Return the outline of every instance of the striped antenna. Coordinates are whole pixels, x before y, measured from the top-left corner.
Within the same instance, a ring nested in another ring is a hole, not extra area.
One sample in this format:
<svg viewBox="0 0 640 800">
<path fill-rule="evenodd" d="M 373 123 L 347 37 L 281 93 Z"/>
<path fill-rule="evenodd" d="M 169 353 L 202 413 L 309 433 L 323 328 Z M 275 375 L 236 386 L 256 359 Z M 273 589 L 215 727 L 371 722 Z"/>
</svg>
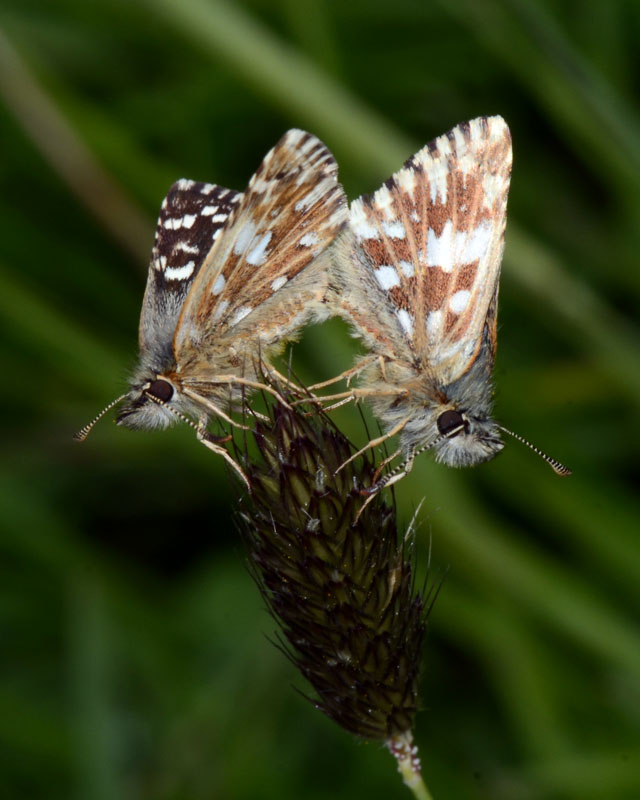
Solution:
<svg viewBox="0 0 640 800">
<path fill-rule="evenodd" d="M 124 394 L 113 401 L 98 414 L 89 424 L 85 426 L 73 436 L 73 439 L 77 441 L 82 442 L 86 439 L 92 429 L 103 416 L 115 406 L 128 396 Z"/>
<path fill-rule="evenodd" d="M 408 473 L 411 469 L 416 456 L 432 448 L 438 444 L 443 440 L 449 438 L 451 435 L 443 434 L 438 436 L 430 442 L 412 451 L 407 459 L 398 466 L 388 473 L 374 484 L 363 492 L 367 494 L 375 494 L 386 486 L 395 483 L 397 476 Z"/>
<path fill-rule="evenodd" d="M 167 403 L 149 392 L 144 392 L 145 396 L 156 404 L 165 408 L 175 415 L 182 421 L 194 429 L 198 433 L 202 430 L 200 426 L 179 411 L 173 408 Z"/>
<path fill-rule="evenodd" d="M 414 458 L 418 455 L 427 450 L 431 449 L 445 439 L 450 438 L 451 433 L 438 436 L 430 442 L 413 451 L 405 461 L 371 486 L 366 490 L 366 494 L 375 494 L 386 486 L 395 483 L 397 476 L 410 471 Z M 558 475 L 564 477 L 571 475 L 572 471 L 561 463 L 546 454 L 523 437 L 501 426 L 497 426 L 503 431 L 522 443 L 532 450 L 546 462 L 554 471 Z"/>
<path fill-rule="evenodd" d="M 507 429 L 502 426 L 498 426 L 502 431 L 508 434 L 528 447 L 545 461 L 554 471 L 558 476 L 568 476 L 572 474 L 572 471 L 558 461 L 552 458 L 533 445 L 523 437 Z"/>
</svg>

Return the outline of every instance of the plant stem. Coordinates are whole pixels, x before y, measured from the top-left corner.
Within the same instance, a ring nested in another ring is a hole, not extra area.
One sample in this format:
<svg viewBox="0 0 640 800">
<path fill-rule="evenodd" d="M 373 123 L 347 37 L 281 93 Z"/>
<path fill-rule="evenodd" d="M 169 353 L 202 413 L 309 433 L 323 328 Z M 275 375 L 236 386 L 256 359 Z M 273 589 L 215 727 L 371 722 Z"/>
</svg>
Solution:
<svg viewBox="0 0 640 800">
<path fill-rule="evenodd" d="M 406 786 L 410 789 L 417 800 L 433 800 L 432 796 L 427 787 L 422 777 L 420 761 L 417 748 L 413 743 L 413 737 L 411 731 L 395 736 L 387 741 L 387 746 L 398 762 L 398 769 Z"/>
</svg>

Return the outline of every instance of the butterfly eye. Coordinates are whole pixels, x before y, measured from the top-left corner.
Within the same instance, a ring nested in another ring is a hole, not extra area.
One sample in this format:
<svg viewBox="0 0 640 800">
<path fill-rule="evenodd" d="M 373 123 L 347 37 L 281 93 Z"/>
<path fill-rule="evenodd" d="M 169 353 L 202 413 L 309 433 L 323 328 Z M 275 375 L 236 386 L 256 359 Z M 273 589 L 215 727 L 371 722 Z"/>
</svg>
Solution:
<svg viewBox="0 0 640 800">
<path fill-rule="evenodd" d="M 449 410 L 442 413 L 437 420 L 437 424 L 440 434 L 451 437 L 468 430 L 468 423 L 458 411 Z"/>
<path fill-rule="evenodd" d="M 172 385 L 167 381 L 160 379 L 152 382 L 146 390 L 146 393 L 150 394 L 157 398 L 163 402 L 169 402 L 173 396 L 174 390 Z"/>
</svg>

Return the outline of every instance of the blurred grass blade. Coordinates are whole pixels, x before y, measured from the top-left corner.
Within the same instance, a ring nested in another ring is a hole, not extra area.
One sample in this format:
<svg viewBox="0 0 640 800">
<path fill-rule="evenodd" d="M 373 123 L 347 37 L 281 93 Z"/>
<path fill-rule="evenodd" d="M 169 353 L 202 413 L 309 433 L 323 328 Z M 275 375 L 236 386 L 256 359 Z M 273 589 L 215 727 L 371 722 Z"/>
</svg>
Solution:
<svg viewBox="0 0 640 800">
<path fill-rule="evenodd" d="M 148 247 L 150 222 L 129 197 L 95 159 L 93 154 L 40 85 L 1 29 L 0 31 L 0 93 L 6 105 L 33 144 L 61 179 L 117 242 L 135 259 L 147 263 L 149 256 Z"/>
<path fill-rule="evenodd" d="M 612 798 L 630 799 L 638 797 L 638 765 L 640 761 L 640 749 L 636 745 L 621 752 L 619 748 L 607 748 L 607 750 L 587 751 L 538 763 L 525 768 L 524 777 L 537 786 L 544 797 L 561 797 L 572 796 L 586 800 L 608 800 Z"/>
<path fill-rule="evenodd" d="M 538 552 L 514 530 L 508 530 L 474 498 L 452 474 L 452 470 L 444 470 L 437 465 L 425 465 L 413 472 L 405 482 L 427 482 L 434 497 L 447 498 L 438 515 L 445 529 L 442 545 L 458 572 L 464 572 L 470 580 L 489 592 L 499 586 L 526 607 L 529 614 L 543 621 L 549 628 L 569 637 L 604 661 L 615 662 L 635 676 L 640 676 L 640 640 L 633 620 L 625 609 L 612 606 L 608 600 L 596 593 L 590 584 Z"/>
<path fill-rule="evenodd" d="M 123 776 L 119 773 L 123 754 L 117 751 L 123 745 L 125 738 L 119 728 L 118 715 L 114 706 L 117 682 L 114 667 L 113 638 L 110 631 L 108 608 L 102 587 L 95 576 L 75 574 L 69 583 L 68 621 L 70 645 L 68 655 L 72 698 L 75 704 L 75 741 L 79 796 L 88 800 L 120 800 L 123 795 Z"/>
<path fill-rule="evenodd" d="M 456 639 L 460 647 L 471 647 L 485 665 L 486 675 L 493 685 L 495 694 L 502 700 L 506 715 L 510 718 L 516 741 L 520 742 L 523 749 L 521 755 L 530 760 L 541 760 L 558 757 L 562 753 L 570 753 L 572 749 L 571 733 L 568 725 L 560 716 L 552 694 L 552 686 L 548 681 L 541 663 L 548 654 L 543 650 L 544 640 L 534 626 L 527 626 L 520 615 L 512 613 L 505 603 L 495 603 L 490 599 L 479 605 L 477 599 L 467 596 L 452 580 L 447 583 L 447 591 L 440 594 L 438 603 L 446 618 L 447 633 Z M 440 627 L 436 618 L 434 626 L 436 630 Z"/>
<path fill-rule="evenodd" d="M 543 316 L 552 311 L 568 326 L 562 330 L 563 337 L 573 339 L 574 343 L 585 350 L 603 373 L 616 382 L 622 391 L 637 403 L 640 399 L 640 370 L 629 368 L 640 359 L 640 331 L 609 306 L 585 283 L 571 276 L 562 266 L 558 258 L 522 229 L 509 223 L 507 229 L 504 278 L 515 277 L 525 290 L 542 301 L 539 308 L 544 310 Z"/>
<path fill-rule="evenodd" d="M 640 123 L 636 113 L 574 48 L 545 11 L 543 5 L 535 2 L 484 0 L 481 4 L 474 0 L 440 0 L 439 5 L 479 38 L 490 51 L 498 56 L 533 94 L 555 122 L 561 134 L 575 151 L 574 137 L 588 147 L 592 155 L 588 164 L 608 184 L 615 182 L 628 196 L 636 196 L 640 188 Z"/>
<path fill-rule="evenodd" d="M 284 109 L 291 117 L 304 123 L 316 134 L 338 144 L 341 156 L 355 164 L 367 174 L 376 173 L 385 175 L 398 168 L 416 147 L 413 142 L 297 50 L 285 44 L 237 4 L 205 0 L 144 0 L 150 7 L 180 29 L 209 55 L 224 62 L 233 74 L 243 79 L 258 94 Z"/>
<path fill-rule="evenodd" d="M 11 272 L 0 264 L 0 277 L 2 284 L 0 295 L 0 315 L 38 354 L 38 358 L 46 361 L 53 372 L 64 375 L 71 384 L 79 385 L 101 396 L 112 394 L 121 379 L 123 365 L 117 354 L 75 324 L 15 278 Z"/>
<path fill-rule="evenodd" d="M 540 477 L 539 466 L 522 457 L 515 468 L 519 480 L 509 482 L 510 498 L 533 524 L 545 527 L 551 525 L 562 532 L 563 548 L 571 546 L 576 558 L 589 562 L 602 574 L 606 573 L 617 585 L 619 590 L 624 588 L 632 602 L 636 601 L 640 582 L 640 551 L 638 547 L 638 524 L 637 497 L 614 481 L 614 476 L 607 477 L 597 474 L 590 476 L 581 475 L 568 491 L 560 481 L 546 481 Z M 512 468 L 504 470 L 503 479 L 506 484 L 513 472 Z M 544 493 L 544 504 L 539 500 Z M 615 535 L 608 534 L 615 529 Z"/>
<path fill-rule="evenodd" d="M 332 29 L 332 20 L 329 12 L 327 0 L 316 0 L 312 3 L 301 3 L 297 0 L 280 0 L 280 5 L 286 18 L 289 30 L 296 39 L 299 48 L 310 55 L 313 61 L 320 65 L 332 74 L 340 73 L 341 56 Z"/>
</svg>

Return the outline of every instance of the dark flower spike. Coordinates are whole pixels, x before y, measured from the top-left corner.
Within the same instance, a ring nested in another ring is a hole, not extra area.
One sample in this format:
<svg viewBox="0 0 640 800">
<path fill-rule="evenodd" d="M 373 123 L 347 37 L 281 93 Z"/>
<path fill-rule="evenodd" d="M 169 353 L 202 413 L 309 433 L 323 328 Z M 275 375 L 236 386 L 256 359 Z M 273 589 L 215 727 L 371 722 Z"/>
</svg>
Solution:
<svg viewBox="0 0 640 800">
<path fill-rule="evenodd" d="M 352 452 L 352 446 L 323 413 L 308 418 L 289 401 L 290 407 L 267 401 L 269 417 L 255 419 L 254 434 L 259 456 L 251 457 L 248 447 L 237 447 L 235 455 L 251 485 L 251 494 L 242 497 L 240 516 L 251 572 L 287 643 L 282 647 L 315 691 L 314 705 L 351 733 L 364 738 L 384 742 L 396 759 L 405 781 L 419 799 L 430 797 L 420 775 L 420 762 L 411 734 L 418 703 L 418 682 L 422 645 L 434 592 L 419 591 L 415 588 L 412 529 L 399 541 L 394 510 L 377 493 L 365 508 L 361 488 L 373 484 L 376 467 L 368 458 L 360 458 L 336 473 Z"/>
</svg>

